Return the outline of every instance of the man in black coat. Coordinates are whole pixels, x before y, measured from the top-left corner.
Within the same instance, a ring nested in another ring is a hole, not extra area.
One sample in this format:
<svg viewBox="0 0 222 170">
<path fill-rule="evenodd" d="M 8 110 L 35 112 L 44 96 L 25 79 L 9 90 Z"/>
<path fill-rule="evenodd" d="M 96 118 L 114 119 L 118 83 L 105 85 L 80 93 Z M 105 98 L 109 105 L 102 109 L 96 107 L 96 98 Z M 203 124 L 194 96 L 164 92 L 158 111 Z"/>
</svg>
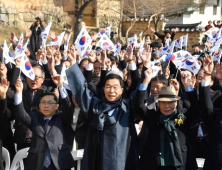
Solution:
<svg viewBox="0 0 222 170">
<path fill-rule="evenodd" d="M 149 68 L 145 73 L 145 78 L 142 84 L 137 88 L 140 90 L 137 90 L 134 102 L 135 108 L 142 119 L 147 124 L 149 131 L 146 144 L 143 152 L 140 159 L 141 160 L 140 165 L 141 170 L 176 170 L 174 169 L 183 170 L 196 170 L 197 166 L 194 154 L 191 146 L 187 138 L 188 124 L 192 119 L 195 115 L 198 110 L 197 99 L 194 92 L 188 93 L 189 99 L 194 103 L 188 111 L 181 111 L 176 109 L 177 101 L 181 98 L 177 96 L 179 89 L 179 85 L 177 81 L 174 82 L 173 86 L 167 87 L 162 87 L 156 100 L 158 100 L 159 109 L 157 111 L 153 110 L 149 110 L 144 103 L 144 99 L 147 87 L 152 77 L 152 70 Z M 183 82 L 188 82 L 187 78 Z"/>
<path fill-rule="evenodd" d="M 206 156 L 204 165 L 203 170 L 221 170 L 222 166 L 222 132 L 221 134 L 222 128 L 222 113 L 220 109 L 214 109 L 213 106 L 210 96 L 210 82 L 211 76 L 213 69 L 213 57 L 211 56 L 210 58 L 204 59 L 203 60 L 204 77 L 201 83 L 200 88 L 200 106 L 201 110 L 209 128 L 209 140 L 210 138 L 209 144 L 209 148 Z M 215 74 L 220 74 L 220 76 L 222 76 L 222 72 L 219 72 Z"/>
<path fill-rule="evenodd" d="M 9 121 L 12 120 L 13 116 L 11 113 L 11 111 L 7 108 L 7 104 L 6 93 L 8 89 L 9 85 L 9 83 L 5 78 L 1 78 L 0 89 L 0 155 L 2 155 L 2 147 L 5 142 L 7 142 L 6 139 L 7 130 L 9 125 Z M 0 170 L 3 170 L 4 168 L 2 160 L 2 156 L 0 156 Z"/>
<path fill-rule="evenodd" d="M 189 126 L 189 139 L 193 148 L 196 158 L 205 158 L 208 150 L 209 140 L 209 136 L 208 132 L 209 128 L 200 110 L 199 109 L 199 113 L 191 122 Z M 196 82 L 196 87 L 198 88 L 194 89 L 194 90 L 197 95 L 198 101 L 200 101 L 199 92 L 199 84 L 203 78 L 204 76 L 204 71 L 202 70 L 200 70 L 197 75 Z M 189 100 L 186 92 L 182 92 L 181 95 L 180 103 L 183 108 L 189 109 L 190 107 L 190 102 Z M 210 96 L 213 103 L 216 101 L 221 94 L 220 90 L 216 91 L 211 90 Z M 213 83 L 213 80 L 211 76 L 211 78 L 210 85 L 214 84 Z"/>
<path fill-rule="evenodd" d="M 72 117 L 71 106 L 70 102 L 67 97 L 67 93 L 62 85 L 61 76 L 56 76 L 52 78 L 57 82 L 62 98 L 62 102 L 63 108 L 61 113 L 57 110 L 59 106 L 58 99 L 54 93 L 48 92 L 42 94 L 39 104 L 39 111 L 36 111 L 29 114 L 25 111 L 22 99 L 23 87 L 22 81 L 18 78 L 17 82 L 15 86 L 16 90 L 15 99 L 15 105 L 16 115 L 17 119 L 21 122 L 31 130 L 33 135 L 31 144 L 25 166 L 25 170 L 63 170 L 71 168 L 75 165 L 73 158 L 71 154 L 68 146 L 65 140 L 65 132 L 68 127 L 71 123 Z"/>
<path fill-rule="evenodd" d="M 53 91 L 52 87 L 48 87 L 42 86 L 42 84 L 44 80 L 45 75 L 43 70 L 38 66 L 34 66 L 33 69 L 35 76 L 35 80 L 33 81 L 27 77 L 26 79 L 27 83 L 24 82 L 23 94 L 22 97 L 25 111 L 29 114 L 32 114 L 30 113 L 38 110 L 39 102 L 41 98 L 41 95 L 47 91 Z M 32 133 L 28 127 L 23 124 L 16 118 L 14 127 L 15 129 L 14 138 L 14 142 L 18 144 L 17 145 L 18 150 L 28 147 L 30 147 L 30 144 L 32 140 Z M 14 112 L 15 112 L 16 115 L 16 109 Z"/>
</svg>

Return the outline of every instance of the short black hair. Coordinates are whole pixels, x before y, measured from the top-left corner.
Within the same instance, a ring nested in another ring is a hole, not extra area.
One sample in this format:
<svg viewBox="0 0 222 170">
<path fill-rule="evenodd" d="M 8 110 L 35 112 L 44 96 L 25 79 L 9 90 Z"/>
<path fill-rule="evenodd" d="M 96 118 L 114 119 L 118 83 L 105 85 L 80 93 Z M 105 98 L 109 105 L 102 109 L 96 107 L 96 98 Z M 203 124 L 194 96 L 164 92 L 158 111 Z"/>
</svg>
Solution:
<svg viewBox="0 0 222 170">
<path fill-rule="evenodd" d="M 158 42 L 152 42 L 150 45 L 150 47 L 156 47 L 160 48 L 161 46 L 162 45 Z"/>
<path fill-rule="evenodd" d="M 55 101 L 56 101 L 56 103 L 57 105 L 59 101 L 57 97 L 53 92 L 48 92 L 48 91 L 44 93 L 43 93 L 41 97 L 41 99 L 45 96 L 50 95 L 48 96 L 53 96 Z"/>
<path fill-rule="evenodd" d="M 171 34 L 170 30 L 165 30 L 165 34 L 169 33 L 170 34 Z"/>
<path fill-rule="evenodd" d="M 105 87 L 106 81 L 110 79 L 118 79 L 120 82 L 121 87 L 123 88 L 124 87 L 124 83 L 121 77 L 122 76 L 120 76 L 116 74 L 109 74 L 105 77 L 103 87 Z"/>
<path fill-rule="evenodd" d="M 107 57 L 111 60 L 109 61 L 116 61 L 116 62 L 118 66 L 119 62 L 117 58 L 118 57 L 111 56 L 113 57 Z"/>
<path fill-rule="evenodd" d="M 88 58 L 83 58 L 80 62 L 79 66 L 81 66 L 84 61 L 88 60 Z"/>
<path fill-rule="evenodd" d="M 42 73 L 42 77 L 45 78 L 45 72 L 41 66 L 42 65 L 37 64 L 39 63 L 34 63 L 33 65 L 32 63 L 32 68 L 39 68 L 40 69 Z"/>
<path fill-rule="evenodd" d="M 192 47 L 193 49 L 195 47 L 199 47 L 199 45 L 197 44 L 193 44 Z"/>
<path fill-rule="evenodd" d="M 126 50 L 127 49 L 127 45 L 125 45 L 121 47 L 121 50 Z"/>
<path fill-rule="evenodd" d="M 148 34 L 144 37 L 146 38 L 148 35 L 151 39 L 151 36 Z"/>
<path fill-rule="evenodd" d="M 159 82 L 163 84 L 163 85 L 167 87 L 168 85 L 168 80 L 162 75 L 157 75 L 159 76 L 154 76 L 156 77 L 152 78 L 152 82 L 150 83 L 155 82 Z"/>
</svg>

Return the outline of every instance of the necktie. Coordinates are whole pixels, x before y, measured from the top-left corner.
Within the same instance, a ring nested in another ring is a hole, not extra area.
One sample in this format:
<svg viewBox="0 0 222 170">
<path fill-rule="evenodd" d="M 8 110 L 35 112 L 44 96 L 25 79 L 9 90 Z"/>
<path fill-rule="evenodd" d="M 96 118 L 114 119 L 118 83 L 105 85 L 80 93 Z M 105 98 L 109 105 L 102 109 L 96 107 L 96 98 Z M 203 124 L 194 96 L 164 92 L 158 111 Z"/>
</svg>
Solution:
<svg viewBox="0 0 222 170">
<path fill-rule="evenodd" d="M 32 91 L 30 95 L 31 97 L 31 101 L 32 103 L 36 92 L 36 90 L 35 90 L 33 91 Z"/>
<path fill-rule="evenodd" d="M 43 166 L 44 165 L 47 169 L 48 167 L 51 163 L 51 158 L 49 148 L 47 143 L 46 149 L 44 162 Z M 45 119 L 45 123 L 46 127 L 47 128 L 49 120 L 50 119 Z"/>
</svg>

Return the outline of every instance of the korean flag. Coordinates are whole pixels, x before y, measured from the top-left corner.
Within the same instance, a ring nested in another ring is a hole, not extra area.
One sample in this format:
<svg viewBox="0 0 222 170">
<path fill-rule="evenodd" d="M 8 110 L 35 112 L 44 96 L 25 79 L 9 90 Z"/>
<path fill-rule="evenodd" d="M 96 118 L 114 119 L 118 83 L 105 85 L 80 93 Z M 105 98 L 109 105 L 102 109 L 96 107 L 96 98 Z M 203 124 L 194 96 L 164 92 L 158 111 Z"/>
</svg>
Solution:
<svg viewBox="0 0 222 170">
<path fill-rule="evenodd" d="M 85 27 L 86 26 L 83 26 L 75 42 L 75 45 L 79 53 L 83 56 L 86 52 L 87 49 L 90 44 L 91 44 L 92 40 Z"/>
</svg>

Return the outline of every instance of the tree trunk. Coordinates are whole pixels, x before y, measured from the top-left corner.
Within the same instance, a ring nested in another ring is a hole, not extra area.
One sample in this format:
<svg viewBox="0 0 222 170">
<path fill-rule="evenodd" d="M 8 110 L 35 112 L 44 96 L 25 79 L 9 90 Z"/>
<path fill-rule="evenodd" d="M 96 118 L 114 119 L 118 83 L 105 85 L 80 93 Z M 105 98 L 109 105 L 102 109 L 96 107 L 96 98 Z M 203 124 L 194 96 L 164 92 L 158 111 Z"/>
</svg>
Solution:
<svg viewBox="0 0 222 170">
<path fill-rule="evenodd" d="M 118 37 L 122 44 L 124 44 L 124 40 L 122 36 L 122 29 L 123 15 L 123 8 L 124 0 L 121 0 L 120 3 L 120 19 L 118 27 Z"/>
<path fill-rule="evenodd" d="M 74 43 L 80 31 L 80 24 L 82 21 L 83 13 L 88 4 L 94 0 L 89 0 L 85 2 L 84 3 L 80 8 L 76 17 L 76 19 L 74 27 L 74 34 L 73 43 Z"/>
<path fill-rule="evenodd" d="M 137 18 L 136 17 L 136 9 L 135 0 L 133 0 L 134 10 L 134 20 L 135 21 L 131 22 L 131 24 L 126 33 L 125 40 L 126 38 L 126 43 L 128 43 L 128 34 L 129 32 L 132 28 L 135 23 Z"/>
<path fill-rule="evenodd" d="M 147 30 L 148 32 L 149 26 L 150 28 L 150 23 L 153 17 L 157 15 L 156 14 L 152 14 L 149 19 L 147 27 L 143 32 L 144 35 Z"/>
</svg>

